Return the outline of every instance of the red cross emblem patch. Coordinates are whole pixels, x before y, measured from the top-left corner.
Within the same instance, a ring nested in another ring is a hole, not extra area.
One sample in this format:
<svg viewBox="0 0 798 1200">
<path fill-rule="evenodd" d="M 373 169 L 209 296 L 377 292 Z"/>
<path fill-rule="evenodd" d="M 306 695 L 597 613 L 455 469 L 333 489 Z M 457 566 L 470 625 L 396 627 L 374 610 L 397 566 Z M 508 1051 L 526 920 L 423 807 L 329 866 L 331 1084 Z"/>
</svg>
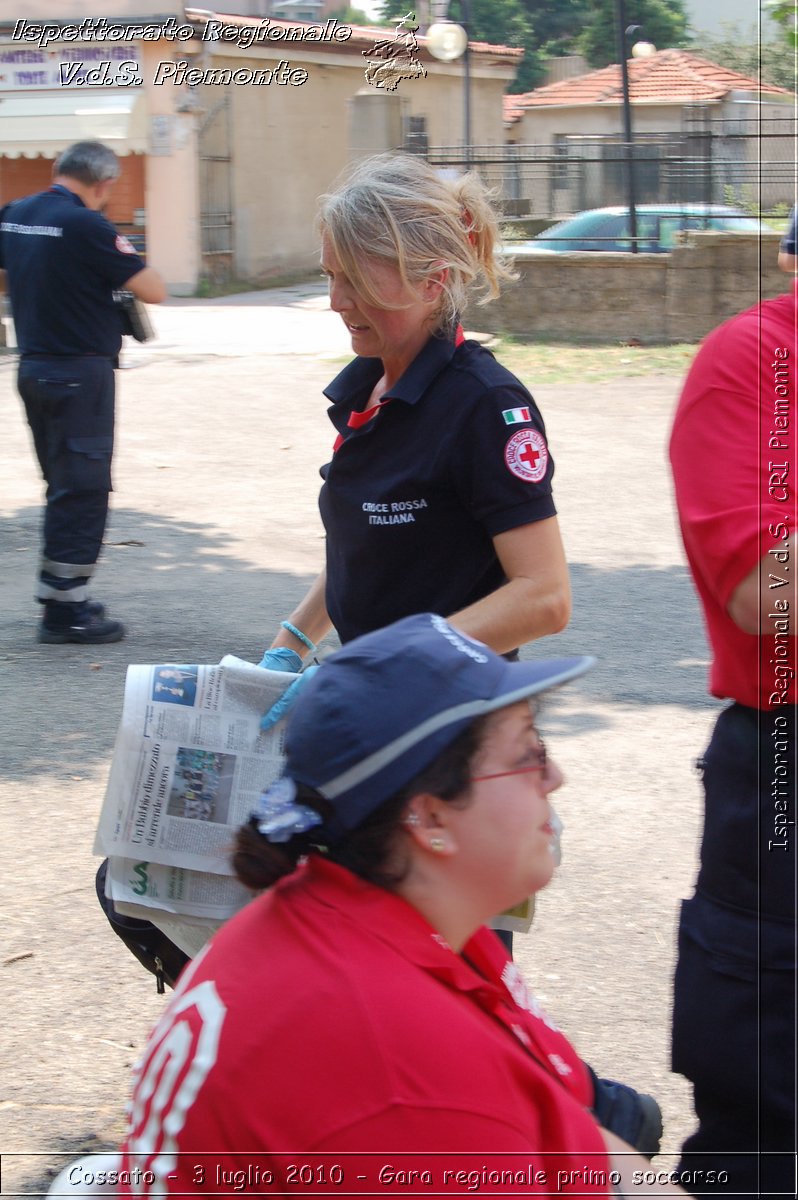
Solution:
<svg viewBox="0 0 798 1200">
<path fill-rule="evenodd" d="M 526 482 L 539 482 L 545 475 L 548 462 L 548 452 L 544 437 L 535 429 L 524 429 L 514 434 L 507 442 L 504 453 L 506 465 L 513 474 Z"/>
</svg>

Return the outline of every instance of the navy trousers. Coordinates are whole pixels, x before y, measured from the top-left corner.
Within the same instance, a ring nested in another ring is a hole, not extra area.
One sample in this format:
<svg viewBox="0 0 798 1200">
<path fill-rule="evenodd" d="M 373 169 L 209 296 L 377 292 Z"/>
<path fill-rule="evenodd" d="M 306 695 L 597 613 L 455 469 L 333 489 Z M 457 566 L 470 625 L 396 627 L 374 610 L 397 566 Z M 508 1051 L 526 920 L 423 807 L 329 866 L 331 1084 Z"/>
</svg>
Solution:
<svg viewBox="0 0 798 1200">
<path fill-rule="evenodd" d="M 672 1066 L 692 1082 L 698 1129 L 683 1145 L 681 1165 L 687 1191 L 728 1197 L 793 1195 L 795 1181 L 796 998 L 795 985 L 795 898 L 796 876 L 795 778 L 796 709 L 790 706 L 768 713 L 732 704 L 719 718 L 702 765 L 706 805 L 700 869 L 695 895 L 682 905 L 674 993 Z"/>
<path fill-rule="evenodd" d="M 76 357 L 25 356 L 19 364 L 18 385 L 33 438 L 36 453 L 47 487 L 43 531 L 43 544 L 37 599 L 79 602 L 88 598 L 87 584 L 99 556 L 107 518 L 113 446 L 115 395 L 114 360 L 98 356 Z"/>
</svg>

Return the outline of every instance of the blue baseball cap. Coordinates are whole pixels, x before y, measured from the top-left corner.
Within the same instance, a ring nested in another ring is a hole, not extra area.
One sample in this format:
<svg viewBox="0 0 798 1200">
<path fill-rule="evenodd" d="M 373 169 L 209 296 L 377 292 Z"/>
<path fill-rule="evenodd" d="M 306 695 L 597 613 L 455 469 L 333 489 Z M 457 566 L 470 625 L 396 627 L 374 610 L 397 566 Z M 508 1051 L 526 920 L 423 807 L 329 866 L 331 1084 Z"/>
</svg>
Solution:
<svg viewBox="0 0 798 1200">
<path fill-rule="evenodd" d="M 352 829 L 423 770 L 476 718 L 563 684 L 585 673 L 596 661 L 590 656 L 511 662 L 456 629 L 438 615 L 427 613 L 412 616 L 352 641 L 328 658 L 303 688 L 289 716 L 285 744 L 286 760 L 285 777 L 314 788 L 334 806 L 335 817 L 324 824 L 331 833 Z"/>
</svg>

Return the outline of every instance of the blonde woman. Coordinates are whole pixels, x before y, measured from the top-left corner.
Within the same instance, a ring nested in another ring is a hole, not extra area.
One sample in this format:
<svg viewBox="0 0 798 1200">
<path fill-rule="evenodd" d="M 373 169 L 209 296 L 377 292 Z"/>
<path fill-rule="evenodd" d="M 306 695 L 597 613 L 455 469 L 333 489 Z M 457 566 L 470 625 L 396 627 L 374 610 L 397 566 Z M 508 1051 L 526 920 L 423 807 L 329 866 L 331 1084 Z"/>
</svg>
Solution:
<svg viewBox="0 0 798 1200">
<path fill-rule="evenodd" d="M 322 270 L 329 282 L 330 304 L 347 326 L 356 357 L 326 389 L 335 443 L 331 460 L 322 469 L 321 513 L 327 534 L 327 567 L 280 628 L 262 662 L 265 667 L 299 672 L 304 657 L 332 627 L 343 642 L 417 612 L 435 611 L 503 655 L 529 641 L 562 630 L 570 615 L 569 580 L 551 489 L 553 465 L 541 416 L 527 388 L 479 344 L 464 337 L 460 320 L 470 292 L 479 286 L 490 300 L 509 273 L 498 256 L 498 218 L 479 179 L 471 174 L 449 181 L 418 157 L 392 153 L 364 160 L 338 188 L 322 198 L 319 216 Z"/>
</svg>

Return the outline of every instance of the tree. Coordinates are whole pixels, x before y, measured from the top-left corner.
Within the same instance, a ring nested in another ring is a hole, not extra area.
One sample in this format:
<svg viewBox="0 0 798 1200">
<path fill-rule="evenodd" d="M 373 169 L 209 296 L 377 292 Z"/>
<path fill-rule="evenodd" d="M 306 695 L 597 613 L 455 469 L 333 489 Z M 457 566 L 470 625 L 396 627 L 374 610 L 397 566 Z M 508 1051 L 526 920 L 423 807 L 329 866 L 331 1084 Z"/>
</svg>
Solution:
<svg viewBox="0 0 798 1200">
<path fill-rule="evenodd" d="M 537 86 L 543 75 L 544 67 L 535 37 L 531 21 L 525 10 L 527 6 L 522 0 L 469 0 L 468 7 L 470 11 L 469 38 L 473 41 L 480 41 L 525 49 L 525 54 L 510 90 L 514 92 L 526 92 Z M 412 9 L 412 4 L 398 0 L 383 0 L 381 7 L 381 22 L 390 24 Z M 461 21 L 465 19 L 465 12 L 458 0 L 453 0 L 449 12 L 450 19 Z"/>
<path fill-rule="evenodd" d="M 577 40 L 588 19 L 591 7 L 591 0 L 522 0 L 523 6 L 532 24 L 535 42 L 541 53 L 548 58 L 578 53 Z"/>
<path fill-rule="evenodd" d="M 337 19 L 341 25 L 371 26 L 373 22 L 369 17 L 365 11 L 353 6 L 349 6 L 342 4 L 340 8 L 327 14 L 328 19 Z"/>
<path fill-rule="evenodd" d="M 786 53 L 781 41 L 758 42 L 756 27 L 747 32 L 734 24 L 726 22 L 721 25 L 721 34 L 715 37 L 707 35 L 690 46 L 691 52 L 727 68 L 741 73 L 764 83 L 768 83 L 794 90 L 796 81 L 794 57 L 792 53 Z"/>
<path fill-rule="evenodd" d="M 645 38 L 661 49 L 686 46 L 689 42 L 688 23 L 683 0 L 625 0 L 626 25 L 636 24 L 642 26 Z M 593 0 L 585 29 L 578 41 L 580 49 L 592 67 L 599 68 L 619 61 L 616 37 L 616 0 Z"/>
<path fill-rule="evenodd" d="M 509 85 L 508 90 L 514 93 L 522 93 L 531 90 L 541 82 L 545 68 L 533 26 L 522 0 L 470 0 L 471 20 L 470 37 L 474 40 L 524 49 L 525 53 L 518 68 L 514 81 Z"/>
<path fill-rule="evenodd" d="M 764 6 L 769 15 L 782 26 L 786 42 L 794 49 L 798 46 L 798 32 L 795 0 L 765 0 Z"/>
</svg>

